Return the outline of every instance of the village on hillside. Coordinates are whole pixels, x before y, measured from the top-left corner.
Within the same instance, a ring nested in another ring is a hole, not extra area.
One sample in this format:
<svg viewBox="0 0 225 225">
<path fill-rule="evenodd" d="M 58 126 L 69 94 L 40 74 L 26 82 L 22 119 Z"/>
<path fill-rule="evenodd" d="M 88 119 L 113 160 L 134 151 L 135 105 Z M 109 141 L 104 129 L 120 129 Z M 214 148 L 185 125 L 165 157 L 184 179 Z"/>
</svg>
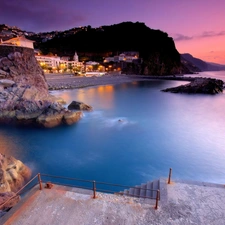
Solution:
<svg viewBox="0 0 225 225">
<path fill-rule="evenodd" d="M 73 57 L 65 56 L 60 57 L 52 54 L 46 55 L 41 54 L 40 50 L 36 49 L 35 50 L 33 45 L 34 41 L 28 39 L 23 36 L 17 36 L 19 37 L 14 37 L 4 41 L 1 40 L 0 45 L 12 45 L 34 49 L 35 57 L 39 63 L 45 73 L 70 73 L 74 75 L 81 76 L 101 76 L 107 73 L 114 72 L 120 73 L 123 66 L 123 62 L 126 63 L 131 63 L 135 60 L 138 60 L 139 56 L 139 52 L 125 52 L 115 56 L 109 57 L 104 58 L 104 62 L 84 61 L 79 61 L 79 57 L 76 51 Z"/>
</svg>

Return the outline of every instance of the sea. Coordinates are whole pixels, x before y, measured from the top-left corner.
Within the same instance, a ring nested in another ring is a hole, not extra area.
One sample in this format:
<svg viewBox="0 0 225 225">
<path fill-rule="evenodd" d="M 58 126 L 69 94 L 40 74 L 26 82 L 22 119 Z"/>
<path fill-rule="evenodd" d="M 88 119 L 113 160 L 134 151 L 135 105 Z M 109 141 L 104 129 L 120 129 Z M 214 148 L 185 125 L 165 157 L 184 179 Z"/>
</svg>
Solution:
<svg viewBox="0 0 225 225">
<path fill-rule="evenodd" d="M 150 80 L 112 85 L 107 85 L 51 92 L 55 96 L 64 98 L 68 104 L 74 100 L 83 102 L 92 106 L 94 111 L 84 113 L 83 118 L 76 124 L 69 126 L 62 126 L 51 129 L 0 126 L 0 150 L 2 154 L 10 155 L 20 160 L 32 169 L 32 174 L 42 173 L 51 175 L 113 183 L 131 186 L 168 176 L 169 168 L 172 168 L 172 179 L 178 179 L 218 183 L 225 184 L 225 94 L 210 95 L 200 94 L 177 94 L 160 91 L 163 89 L 187 83 L 186 81 L 160 80 Z M 217 72 L 203 72 L 198 74 L 185 76 L 196 76 L 218 78 L 225 81 L 225 71 Z"/>
</svg>

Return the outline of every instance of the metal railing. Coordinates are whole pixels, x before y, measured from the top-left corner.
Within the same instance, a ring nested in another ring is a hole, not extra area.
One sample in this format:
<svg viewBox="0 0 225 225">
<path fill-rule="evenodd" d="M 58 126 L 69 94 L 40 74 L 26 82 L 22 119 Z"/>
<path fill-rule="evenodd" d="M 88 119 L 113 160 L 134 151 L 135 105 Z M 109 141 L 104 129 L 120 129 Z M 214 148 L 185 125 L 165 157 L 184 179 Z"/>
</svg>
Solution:
<svg viewBox="0 0 225 225">
<path fill-rule="evenodd" d="M 171 183 L 172 169 L 171 167 L 169 170 L 168 183 L 169 185 Z"/>
<path fill-rule="evenodd" d="M 15 194 L 15 195 L 10 198 L 6 201 L 0 205 L 0 209 L 1 208 L 7 203 L 20 193 L 23 190 L 32 182 L 36 179 L 37 179 L 36 185 L 37 184 L 39 184 L 39 190 L 42 190 L 42 183 L 49 183 L 79 188 L 91 190 L 93 191 L 93 199 L 97 198 L 97 191 L 99 192 L 112 193 L 120 195 L 122 195 L 130 197 L 135 197 L 149 199 L 155 199 L 155 207 L 153 208 L 157 209 L 158 207 L 158 202 L 160 199 L 160 190 L 149 189 L 138 187 L 128 186 L 103 182 L 97 182 L 94 180 L 87 180 L 74 178 L 57 176 L 45 174 L 41 174 L 39 173 L 33 177 L 27 184 L 20 188 Z M 133 194 L 126 194 L 119 192 L 115 192 L 115 190 L 108 189 L 104 189 L 100 188 L 102 186 L 108 186 L 112 188 L 113 187 L 117 188 L 130 189 L 130 188 L 144 190 L 154 192 L 156 192 L 155 197 L 142 196 Z M 73 183 L 67 184 L 66 184 L 62 182 L 58 182 L 55 180 L 65 180 L 73 182 Z M 43 178 L 53 178 L 53 181 L 42 179 Z M 89 185 L 83 186 L 85 185 L 80 185 L 78 184 L 81 183 L 85 183 Z M 74 185 L 74 182 L 78 183 L 77 185 Z"/>
<path fill-rule="evenodd" d="M 11 201 L 9 200 L 11 200 L 17 196 L 18 196 L 19 193 L 23 191 L 21 190 L 23 190 L 37 178 L 40 174 L 35 175 L 29 182 L 28 182 L 22 187 L 11 197 L 4 202 L 5 203 L 0 204 L 0 208 L 1 208 L 9 202 Z"/>
</svg>

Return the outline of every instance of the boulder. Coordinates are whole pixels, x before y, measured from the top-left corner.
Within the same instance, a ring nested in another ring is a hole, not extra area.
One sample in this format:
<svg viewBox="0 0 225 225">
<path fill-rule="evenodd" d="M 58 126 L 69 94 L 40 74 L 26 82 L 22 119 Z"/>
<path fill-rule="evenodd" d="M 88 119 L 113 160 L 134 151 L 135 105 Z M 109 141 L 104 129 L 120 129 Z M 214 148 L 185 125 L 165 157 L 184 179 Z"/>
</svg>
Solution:
<svg viewBox="0 0 225 225">
<path fill-rule="evenodd" d="M 215 94 L 223 92 L 223 87 L 224 83 L 222 80 L 209 78 L 196 78 L 196 79 L 188 84 L 179 86 L 178 87 L 168 88 L 161 91 L 167 92 L 178 93 L 196 93 L 211 94 Z"/>
<path fill-rule="evenodd" d="M 72 101 L 68 107 L 69 110 L 81 110 L 92 111 L 93 108 L 90 106 L 82 102 L 74 101 Z"/>
<path fill-rule="evenodd" d="M 15 84 L 15 82 L 11 80 L 5 79 L 1 79 L 0 81 L 0 85 L 4 87 L 4 88 L 11 87 Z"/>
<path fill-rule="evenodd" d="M 29 180 L 31 176 L 31 172 L 29 168 L 20 161 L 11 156 L 6 156 L 0 153 L 0 193 L 13 191 L 14 192 L 18 191 L 24 184 L 25 182 Z"/>
<path fill-rule="evenodd" d="M 39 116 L 36 120 L 38 125 L 48 128 L 52 128 L 60 125 L 61 123 L 62 125 L 62 121 L 64 114 L 62 113 L 58 113 L 56 114 L 49 115 L 47 114 L 43 114 Z"/>
<path fill-rule="evenodd" d="M 54 102 L 55 102 L 59 103 L 63 105 L 67 103 L 66 102 L 63 98 L 59 97 L 56 97 L 52 95 L 49 95 L 48 99 L 49 97 L 49 101 L 50 100 Z"/>
<path fill-rule="evenodd" d="M 34 55 L 34 51 L 32 49 L 14 46 L 6 46 L 0 45 L 0 119 L 0 123 L 10 124 L 13 123 L 25 125 L 30 124 L 47 127 L 48 128 L 57 126 L 64 123 L 69 125 L 76 122 L 81 118 L 81 114 L 69 112 L 66 108 L 61 105 L 66 103 L 61 99 L 55 97 L 49 94 L 48 87 L 44 73 Z M 79 108 L 83 110 L 89 110 L 92 108 L 82 103 Z"/>
<path fill-rule="evenodd" d="M 63 119 L 65 124 L 70 125 L 78 121 L 82 118 L 83 115 L 82 112 L 79 111 L 75 112 L 69 112 L 68 110 L 68 112 L 64 114 L 64 118 Z"/>
<path fill-rule="evenodd" d="M 17 204 L 21 197 L 15 194 L 30 178 L 31 176 L 31 170 L 24 164 L 19 160 L 18 160 L 11 156 L 6 156 L 0 153 L 0 216 L 4 214 L 4 212 L 12 207 Z M 6 201 L 11 198 L 12 197 L 13 198 L 6 203 L 7 204 L 1 205 Z"/>
</svg>

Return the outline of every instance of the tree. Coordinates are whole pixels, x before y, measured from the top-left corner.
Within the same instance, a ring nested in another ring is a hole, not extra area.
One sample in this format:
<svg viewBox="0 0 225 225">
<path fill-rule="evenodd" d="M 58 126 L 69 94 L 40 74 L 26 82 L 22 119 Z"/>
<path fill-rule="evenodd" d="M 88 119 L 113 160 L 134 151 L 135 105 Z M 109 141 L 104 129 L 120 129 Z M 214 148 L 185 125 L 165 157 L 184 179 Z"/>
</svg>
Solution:
<svg viewBox="0 0 225 225">
<path fill-rule="evenodd" d="M 51 74 L 53 71 L 52 72 L 53 68 L 51 67 L 46 68 L 48 69 Z"/>
<path fill-rule="evenodd" d="M 45 70 L 49 67 L 44 63 L 40 63 L 42 69 Z"/>
<path fill-rule="evenodd" d="M 59 74 L 60 68 L 60 67 L 61 66 L 57 65 L 56 69 Z"/>
<path fill-rule="evenodd" d="M 69 71 L 72 73 L 73 67 L 70 63 L 68 66 Z"/>
</svg>

